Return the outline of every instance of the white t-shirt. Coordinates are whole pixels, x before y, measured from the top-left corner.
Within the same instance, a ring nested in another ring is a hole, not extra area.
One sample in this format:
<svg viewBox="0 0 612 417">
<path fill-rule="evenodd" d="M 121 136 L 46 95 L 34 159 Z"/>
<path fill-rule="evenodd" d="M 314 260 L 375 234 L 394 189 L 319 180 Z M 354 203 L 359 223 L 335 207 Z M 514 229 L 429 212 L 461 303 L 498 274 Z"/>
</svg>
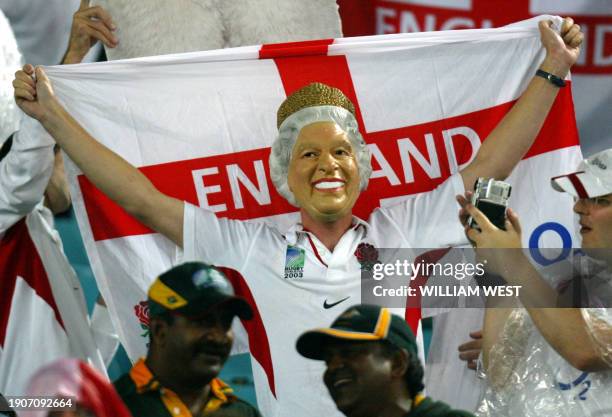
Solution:
<svg viewBox="0 0 612 417">
<path fill-rule="evenodd" d="M 340 416 L 323 383 L 324 363 L 303 358 L 296 351 L 295 342 L 304 331 L 318 327 L 328 326 L 339 314 L 350 306 L 360 303 L 360 287 L 361 267 L 354 254 L 360 243 L 368 243 L 377 248 L 439 248 L 465 244 L 464 232 L 457 218 L 458 206 L 455 201 L 455 195 L 465 192 L 461 174 L 455 174 L 433 191 L 414 196 L 394 206 L 378 209 L 372 213 L 368 223 L 356 218 L 352 228 L 345 233 L 331 253 L 312 233 L 303 231 L 299 223 L 283 235 L 279 230 L 264 224 L 218 218 L 211 212 L 186 203 L 184 221 L 184 260 L 198 260 L 237 270 L 242 274 L 256 303 L 256 308 L 262 319 L 273 369 L 267 371 L 273 381 L 266 377 L 266 371 L 254 360 L 253 367 L 258 404 L 263 414 L 270 417 L 303 417 L 316 415 Z"/>
<path fill-rule="evenodd" d="M 17 46 L 17 43 L 9 23 L 0 8 L 0 144 L 6 140 L 10 134 L 18 129 L 19 115 L 13 94 L 12 82 L 16 71 L 22 66 L 22 58 Z"/>
<path fill-rule="evenodd" d="M 41 201 L 52 172 L 54 159 L 53 148 L 54 142 L 48 134 L 36 120 L 24 116 L 21 122 L 22 129 L 14 134 L 11 150 L 0 163 L 0 238 L 5 231 L 31 211 Z"/>
</svg>

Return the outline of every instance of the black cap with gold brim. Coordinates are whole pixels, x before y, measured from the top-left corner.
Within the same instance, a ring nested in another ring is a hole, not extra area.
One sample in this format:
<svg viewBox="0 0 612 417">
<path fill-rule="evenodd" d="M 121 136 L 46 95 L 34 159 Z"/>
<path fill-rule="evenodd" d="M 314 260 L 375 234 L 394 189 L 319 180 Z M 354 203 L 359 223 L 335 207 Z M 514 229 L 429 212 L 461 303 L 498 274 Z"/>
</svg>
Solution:
<svg viewBox="0 0 612 417">
<path fill-rule="evenodd" d="M 168 311 L 189 318 L 197 318 L 207 313 L 213 308 L 222 305 L 229 308 L 239 317 L 247 320 L 253 318 L 253 312 L 247 301 L 240 297 L 235 296 L 233 288 L 226 276 L 218 269 L 210 265 L 199 262 L 189 262 L 177 266 L 167 271 L 158 277 L 151 286 L 148 292 L 148 300 L 150 317 L 155 317 Z"/>
<path fill-rule="evenodd" d="M 358 341 L 381 341 L 385 340 L 398 347 L 406 349 L 412 354 L 417 355 L 417 346 L 415 338 L 408 324 L 400 317 L 392 314 L 387 308 L 371 305 L 356 305 L 348 309 L 333 322 L 330 328 L 314 329 L 303 334 L 298 338 L 296 346 L 298 352 L 304 357 L 317 360 L 323 360 L 325 347 L 329 343 L 335 340 Z"/>
</svg>

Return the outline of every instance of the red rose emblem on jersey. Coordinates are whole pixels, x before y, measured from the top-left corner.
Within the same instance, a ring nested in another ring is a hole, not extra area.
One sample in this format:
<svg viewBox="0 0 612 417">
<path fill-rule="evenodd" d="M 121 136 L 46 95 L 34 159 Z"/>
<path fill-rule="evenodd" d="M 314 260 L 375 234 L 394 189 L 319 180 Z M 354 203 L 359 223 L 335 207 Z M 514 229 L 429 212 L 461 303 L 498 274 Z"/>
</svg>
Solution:
<svg viewBox="0 0 612 417">
<path fill-rule="evenodd" d="M 149 323 L 150 319 L 149 314 L 149 307 L 147 301 L 141 301 L 140 303 L 134 306 L 134 312 L 140 323 L 140 325 L 144 332 L 141 336 L 144 337 L 148 337 L 149 331 Z"/>
<path fill-rule="evenodd" d="M 362 269 L 368 270 L 372 270 L 374 264 L 379 263 L 378 256 L 379 258 L 379 253 L 377 249 L 373 245 L 366 243 L 360 243 L 355 251 L 355 255 L 358 261 L 361 265 Z"/>
<path fill-rule="evenodd" d="M 147 301 L 141 301 L 140 303 L 134 306 L 134 308 L 135 314 L 140 322 L 141 325 L 148 327 L 149 325 L 149 309 Z"/>
</svg>

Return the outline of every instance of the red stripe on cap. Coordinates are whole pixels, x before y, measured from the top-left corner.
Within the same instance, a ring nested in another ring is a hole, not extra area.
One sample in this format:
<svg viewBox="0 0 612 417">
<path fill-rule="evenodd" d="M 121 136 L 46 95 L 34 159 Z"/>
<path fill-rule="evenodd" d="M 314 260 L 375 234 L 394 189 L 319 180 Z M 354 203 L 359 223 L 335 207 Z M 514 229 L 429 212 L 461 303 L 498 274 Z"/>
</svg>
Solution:
<svg viewBox="0 0 612 417">
<path fill-rule="evenodd" d="M 307 41 L 262 45 L 259 54 L 259 59 L 268 59 L 282 57 L 313 56 L 314 55 L 327 55 L 329 45 L 333 43 L 334 39 L 323 39 Z"/>
<path fill-rule="evenodd" d="M 589 198 L 587 193 L 576 172 L 567 176 L 570 181 L 574 187 L 578 195 L 578 197 L 582 199 Z"/>
<path fill-rule="evenodd" d="M 241 320 L 242 323 L 248 335 L 250 353 L 257 361 L 263 369 L 268 379 L 270 390 L 276 398 L 275 387 L 275 379 L 270 347 L 266 329 L 255 299 L 247 283 L 242 275 L 235 270 L 228 268 L 218 267 L 226 276 L 232 284 L 236 296 L 244 298 L 252 308 L 254 317 L 250 320 Z"/>
</svg>

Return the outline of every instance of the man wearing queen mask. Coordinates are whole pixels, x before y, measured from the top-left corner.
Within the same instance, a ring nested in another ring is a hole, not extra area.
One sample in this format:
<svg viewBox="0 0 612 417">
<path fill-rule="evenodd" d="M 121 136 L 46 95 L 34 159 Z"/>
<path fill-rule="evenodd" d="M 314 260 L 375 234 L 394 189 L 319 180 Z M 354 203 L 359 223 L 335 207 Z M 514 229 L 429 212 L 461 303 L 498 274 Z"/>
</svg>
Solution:
<svg viewBox="0 0 612 417">
<path fill-rule="evenodd" d="M 277 116 L 278 136 L 272 147 L 270 159 L 271 177 L 279 193 L 300 209 L 301 221 L 286 233 L 265 225 L 218 218 L 211 212 L 160 193 L 143 174 L 90 136 L 62 106 L 55 96 L 50 82 L 42 69 L 37 69 L 34 82 L 34 68 L 27 66 L 15 76 L 15 94 L 19 105 L 29 115 L 39 120 L 90 180 L 107 195 L 144 224 L 164 235 L 183 249 L 185 261 L 195 259 L 238 270 L 245 278 L 265 326 L 272 360 L 275 395 L 265 395 L 265 374 L 255 368 L 259 408 L 271 416 L 339 415 L 321 383 L 323 364 L 306 362 L 291 347 L 302 331 L 333 321 L 344 301 L 359 302 L 361 265 L 354 253 L 366 245 L 381 247 L 448 247 L 466 243 L 463 230 L 457 223 L 455 196 L 472 186 L 477 177 L 506 178 L 531 145 L 555 100 L 559 87 L 550 77 L 535 76 L 516 104 L 489 136 L 470 165 L 448 179 L 435 190 L 392 207 L 376 210 L 367 222 L 352 216 L 352 209 L 361 191 L 366 188 L 371 171 L 369 151 L 358 129 L 354 106 L 341 90 L 317 83 L 308 85 L 290 95 L 280 106 Z M 582 34 L 570 19 L 565 19 L 560 35 L 551 29 L 549 21 L 540 22 L 541 40 L 547 54 L 539 69 L 554 79 L 564 78 L 578 57 Z"/>
</svg>

